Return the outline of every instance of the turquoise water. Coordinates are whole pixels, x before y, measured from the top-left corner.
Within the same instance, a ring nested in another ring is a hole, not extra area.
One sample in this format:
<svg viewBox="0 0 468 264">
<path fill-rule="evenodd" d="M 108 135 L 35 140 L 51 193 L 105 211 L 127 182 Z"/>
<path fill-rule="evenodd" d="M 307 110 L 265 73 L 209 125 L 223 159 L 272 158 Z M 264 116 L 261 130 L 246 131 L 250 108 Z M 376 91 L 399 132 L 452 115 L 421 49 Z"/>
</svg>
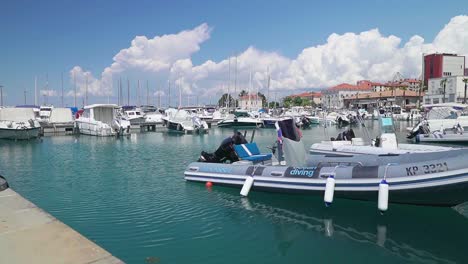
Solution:
<svg viewBox="0 0 468 264">
<path fill-rule="evenodd" d="M 187 164 L 196 159 L 201 150 L 214 150 L 221 140 L 233 132 L 227 129 L 213 129 L 210 134 L 201 136 L 175 135 L 161 132 L 138 134 L 122 139 L 81 136 L 48 137 L 40 141 L 22 142 L 0 141 L 0 174 L 6 177 L 13 189 L 127 263 L 374 263 L 468 263 L 468 254 L 464 251 L 468 243 L 468 219 L 453 209 L 409 206 L 391 204 L 388 213 L 382 216 L 377 212 L 376 203 L 351 201 L 338 199 L 331 208 L 325 208 L 321 197 L 252 192 L 247 199 L 239 198 L 239 189 L 216 186 L 207 190 L 203 184 L 187 183 L 183 180 L 183 172 Z M 316 127 L 303 132 L 306 146 L 331 136 L 336 136 L 339 129 Z M 275 130 L 257 130 L 255 139 L 263 150 L 275 140 Z M 457 209 L 468 211 L 468 205 Z M 402 139 L 404 123 L 399 134 Z M 372 136 L 377 135 L 378 131 L 372 131 Z M 377 123 L 369 123 L 370 128 Z"/>
</svg>

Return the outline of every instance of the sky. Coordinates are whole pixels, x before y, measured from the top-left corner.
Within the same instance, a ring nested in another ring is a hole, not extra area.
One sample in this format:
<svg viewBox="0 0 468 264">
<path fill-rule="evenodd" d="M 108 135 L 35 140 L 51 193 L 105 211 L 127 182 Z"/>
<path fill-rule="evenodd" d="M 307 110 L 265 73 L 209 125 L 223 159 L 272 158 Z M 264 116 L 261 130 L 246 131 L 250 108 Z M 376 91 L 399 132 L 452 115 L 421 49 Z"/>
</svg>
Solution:
<svg viewBox="0 0 468 264">
<path fill-rule="evenodd" d="M 37 78 L 38 104 L 51 103 L 60 106 L 62 102 L 62 75 L 63 83 L 64 106 L 74 105 L 76 85 L 77 105 L 82 107 L 87 90 L 88 103 L 118 103 L 118 81 L 122 81 L 123 103 L 138 104 L 152 103 L 158 105 L 178 105 L 181 93 L 183 105 L 199 103 L 215 103 L 224 92 L 238 94 L 242 89 L 270 93 L 270 99 L 298 92 L 325 88 L 345 82 L 352 83 L 362 79 L 388 81 L 399 71 L 404 77 L 420 77 L 422 53 L 450 52 L 468 56 L 468 5 L 463 1 L 382 1 L 270 1 L 178 1 L 62 0 L 51 1 L 1 0 L 0 8 L 0 83 L 3 87 L 4 105 L 30 104 L 34 104 L 34 86 Z M 127 84 L 130 84 L 130 95 L 128 100 Z"/>
</svg>

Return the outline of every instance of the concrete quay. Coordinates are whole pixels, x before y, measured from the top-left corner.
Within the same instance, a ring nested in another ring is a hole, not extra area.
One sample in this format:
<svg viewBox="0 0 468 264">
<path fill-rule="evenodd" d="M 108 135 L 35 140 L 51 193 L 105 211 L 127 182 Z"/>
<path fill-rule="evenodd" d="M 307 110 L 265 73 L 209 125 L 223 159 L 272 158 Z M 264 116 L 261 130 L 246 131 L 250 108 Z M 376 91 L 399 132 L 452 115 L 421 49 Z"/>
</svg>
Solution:
<svg viewBox="0 0 468 264">
<path fill-rule="evenodd" d="M 79 264 L 120 264 L 124 263 L 99 246 L 89 240 L 71 228 L 36 206 L 8 187 L 4 190 L 0 189 L 0 263 L 19 264 L 27 263 L 46 264 L 62 263 Z"/>
</svg>

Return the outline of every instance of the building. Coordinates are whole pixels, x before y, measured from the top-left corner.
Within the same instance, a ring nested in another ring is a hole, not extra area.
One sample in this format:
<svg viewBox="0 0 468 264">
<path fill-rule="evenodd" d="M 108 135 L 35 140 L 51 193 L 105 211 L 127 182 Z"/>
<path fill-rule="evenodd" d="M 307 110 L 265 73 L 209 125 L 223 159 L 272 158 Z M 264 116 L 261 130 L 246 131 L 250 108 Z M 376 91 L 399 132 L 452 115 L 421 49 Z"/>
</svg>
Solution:
<svg viewBox="0 0 468 264">
<path fill-rule="evenodd" d="M 345 107 L 344 100 L 354 95 L 360 94 L 364 94 L 372 92 L 372 87 L 370 81 L 361 81 L 356 85 L 344 83 L 327 89 L 322 91 L 322 106 L 326 108 L 337 109 L 341 109 Z"/>
<path fill-rule="evenodd" d="M 321 92 L 305 92 L 303 93 L 297 94 L 289 96 L 289 97 L 293 98 L 298 97 L 309 100 L 315 104 L 316 105 L 321 105 L 321 96 L 322 96 Z"/>
<path fill-rule="evenodd" d="M 424 55 L 424 83 L 427 87 L 429 79 L 446 77 L 455 76 L 463 76 L 465 68 L 465 57 L 454 54 L 442 53 L 436 53 L 434 54 Z"/>
<path fill-rule="evenodd" d="M 344 99 L 344 103 L 345 107 L 350 109 L 361 108 L 370 110 L 371 109 L 378 109 L 379 107 L 383 107 L 395 105 L 399 105 L 403 108 L 409 109 L 417 107 L 419 104 L 419 100 L 420 96 L 419 92 L 407 90 L 395 89 L 397 90 L 388 90 L 376 92 L 372 92 L 363 94 L 356 94 L 348 97 Z"/>
<path fill-rule="evenodd" d="M 448 76 L 450 77 L 436 78 L 429 79 L 428 84 L 428 89 L 424 98 L 424 104 L 434 104 L 446 102 L 456 102 L 460 103 L 463 102 L 465 90 L 465 84 L 463 81 L 466 77 L 468 80 L 468 76 Z M 443 100 L 444 96 L 444 89 L 443 80 L 445 80 L 445 100 Z"/>
<path fill-rule="evenodd" d="M 254 94 L 249 94 L 251 95 L 246 95 L 239 97 L 238 102 L 238 107 L 245 110 L 255 110 L 259 109 L 263 107 L 262 101 L 262 97 L 259 96 Z"/>
</svg>

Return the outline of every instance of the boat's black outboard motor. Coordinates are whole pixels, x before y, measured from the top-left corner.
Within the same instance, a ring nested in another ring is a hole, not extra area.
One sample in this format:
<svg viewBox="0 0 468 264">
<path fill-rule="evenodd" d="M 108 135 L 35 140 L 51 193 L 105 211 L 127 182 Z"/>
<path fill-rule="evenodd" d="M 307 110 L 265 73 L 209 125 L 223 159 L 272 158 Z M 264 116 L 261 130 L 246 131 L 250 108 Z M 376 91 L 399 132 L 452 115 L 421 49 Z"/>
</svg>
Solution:
<svg viewBox="0 0 468 264">
<path fill-rule="evenodd" d="M 424 122 L 419 123 L 417 126 L 419 126 L 417 130 L 415 131 L 413 131 L 407 134 L 407 139 L 411 139 L 415 137 L 419 134 L 429 134 L 430 132 L 427 122 L 422 121 Z"/>
<path fill-rule="evenodd" d="M 311 123 L 307 117 L 303 116 L 301 119 L 302 127 L 302 129 L 306 129 L 310 127 L 311 125 Z"/>
<path fill-rule="evenodd" d="M 200 157 L 198 161 L 200 162 L 221 163 L 225 162 L 229 160 L 230 162 L 234 162 L 239 160 L 236 153 L 235 154 L 234 145 L 244 144 L 248 143 L 244 136 L 239 132 L 235 132 L 235 134 L 231 137 L 224 139 L 218 148 L 214 153 L 208 153 L 202 150 Z"/>
<path fill-rule="evenodd" d="M 350 128 L 338 134 L 339 135 L 335 138 L 330 139 L 333 141 L 349 141 L 353 139 L 351 138 L 355 138 L 355 135 L 353 129 Z"/>
</svg>

